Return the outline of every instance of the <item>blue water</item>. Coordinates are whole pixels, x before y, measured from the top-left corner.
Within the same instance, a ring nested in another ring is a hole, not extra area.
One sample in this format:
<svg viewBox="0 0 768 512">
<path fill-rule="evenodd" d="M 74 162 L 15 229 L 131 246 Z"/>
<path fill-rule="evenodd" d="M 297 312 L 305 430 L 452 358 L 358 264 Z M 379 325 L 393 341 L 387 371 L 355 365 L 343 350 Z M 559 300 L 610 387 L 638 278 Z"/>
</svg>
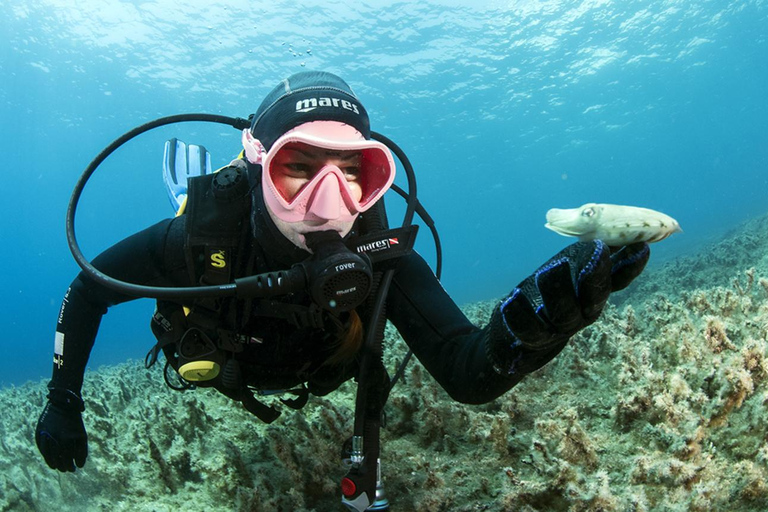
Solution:
<svg viewBox="0 0 768 512">
<path fill-rule="evenodd" d="M 37 1 L 0 3 L 0 151 L 4 164 L 0 213 L 5 255 L 2 271 L 2 386 L 50 375 L 54 326 L 63 293 L 78 270 L 68 251 L 64 231 L 65 212 L 71 189 L 82 170 L 105 145 L 134 126 L 163 115 L 196 111 L 247 117 L 279 79 L 303 69 L 324 69 L 341 75 L 352 85 L 371 113 L 373 128 L 400 143 L 418 172 L 419 195 L 440 228 L 444 252 L 443 284 L 459 304 L 501 296 L 569 241 L 543 228 L 545 211 L 552 207 L 574 207 L 590 201 L 647 206 L 678 218 L 685 232 L 654 246 L 654 262 L 698 251 L 707 240 L 768 209 L 768 1 L 663 1 L 655 0 L 374 2 L 238 1 Z M 190 124 L 157 130 L 120 149 L 100 169 L 86 189 L 78 215 L 77 234 L 85 254 L 91 258 L 117 240 L 172 213 L 163 189 L 160 167 L 163 141 L 171 135 L 208 146 L 219 166 L 239 151 L 238 133 L 225 127 Z M 153 343 L 147 324 L 154 304 L 146 298 L 114 309 L 105 317 L 91 361 L 92 367 L 142 357 Z M 419 251 L 435 261 L 427 230 L 422 231 Z"/>
</svg>

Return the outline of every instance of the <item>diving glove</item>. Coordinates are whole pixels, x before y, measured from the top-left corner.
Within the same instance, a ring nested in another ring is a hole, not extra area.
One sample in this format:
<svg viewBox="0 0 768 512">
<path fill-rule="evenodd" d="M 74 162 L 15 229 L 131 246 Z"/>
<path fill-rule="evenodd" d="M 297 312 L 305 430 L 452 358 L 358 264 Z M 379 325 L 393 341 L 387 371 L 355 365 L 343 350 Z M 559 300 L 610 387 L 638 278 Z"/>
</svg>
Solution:
<svg viewBox="0 0 768 512">
<path fill-rule="evenodd" d="M 494 312 L 491 322 L 497 334 L 489 347 L 489 356 L 498 372 L 507 375 L 530 373 L 541 367 L 558 354 L 573 335 L 596 320 L 600 315 L 611 292 L 623 289 L 643 271 L 650 254 L 648 243 L 640 243 L 620 248 L 612 254 L 608 246 L 599 240 L 572 244 L 557 254 L 519 284 Z M 502 334 L 506 341 L 501 342 Z"/>
<path fill-rule="evenodd" d="M 648 262 L 650 255 L 650 249 L 648 243 L 643 242 L 620 247 L 611 254 L 611 291 L 613 292 L 621 290 L 627 287 L 643 270 Z"/>
<path fill-rule="evenodd" d="M 75 393 L 69 390 L 52 388 L 49 393 L 47 403 L 37 423 L 35 439 L 38 448 L 50 468 L 65 472 L 75 472 L 75 466 L 82 468 L 85 463 L 88 453 L 87 433 L 82 419 L 82 413 L 84 406 L 82 399 Z"/>
</svg>

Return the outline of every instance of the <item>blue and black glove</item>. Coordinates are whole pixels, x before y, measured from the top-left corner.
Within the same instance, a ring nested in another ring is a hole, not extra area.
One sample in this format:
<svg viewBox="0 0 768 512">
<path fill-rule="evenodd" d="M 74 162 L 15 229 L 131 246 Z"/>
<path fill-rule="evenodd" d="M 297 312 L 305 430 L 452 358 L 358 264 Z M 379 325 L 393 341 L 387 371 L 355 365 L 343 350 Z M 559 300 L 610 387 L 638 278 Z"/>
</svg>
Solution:
<svg viewBox="0 0 768 512">
<path fill-rule="evenodd" d="M 495 334 L 489 348 L 489 357 L 500 374 L 517 375 L 529 373 L 541 367 L 558 354 L 573 335 L 596 320 L 600 315 L 611 292 L 623 289 L 641 273 L 648 261 L 650 251 L 647 243 L 638 243 L 612 250 L 600 240 L 572 244 L 549 260 L 533 274 L 521 282 L 494 312 L 491 322 Z"/>
<path fill-rule="evenodd" d="M 65 472 L 75 472 L 75 466 L 82 468 L 85 463 L 88 453 L 87 435 L 82 418 L 84 407 L 83 401 L 78 394 L 66 389 L 49 388 L 48 402 L 39 419 L 36 427 L 35 440 L 38 448 L 50 468 Z"/>
</svg>

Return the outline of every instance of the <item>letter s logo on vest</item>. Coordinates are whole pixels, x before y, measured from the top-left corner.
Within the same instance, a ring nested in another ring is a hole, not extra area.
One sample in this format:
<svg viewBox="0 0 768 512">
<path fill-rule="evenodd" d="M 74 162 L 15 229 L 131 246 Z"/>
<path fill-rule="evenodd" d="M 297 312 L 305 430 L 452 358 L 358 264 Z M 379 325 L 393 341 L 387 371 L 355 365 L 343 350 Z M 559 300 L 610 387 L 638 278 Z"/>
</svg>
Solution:
<svg viewBox="0 0 768 512">
<path fill-rule="evenodd" d="M 227 266 L 225 251 L 220 249 L 219 251 L 213 252 L 210 256 L 210 263 L 212 267 L 217 268 L 223 268 Z"/>
</svg>

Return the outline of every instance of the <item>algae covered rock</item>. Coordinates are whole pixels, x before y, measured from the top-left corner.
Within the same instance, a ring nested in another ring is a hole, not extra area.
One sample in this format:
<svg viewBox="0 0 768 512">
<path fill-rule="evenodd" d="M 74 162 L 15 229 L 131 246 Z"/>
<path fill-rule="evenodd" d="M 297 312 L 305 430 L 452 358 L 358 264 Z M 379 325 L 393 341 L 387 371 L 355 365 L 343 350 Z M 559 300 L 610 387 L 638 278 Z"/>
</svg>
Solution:
<svg viewBox="0 0 768 512">
<path fill-rule="evenodd" d="M 768 237 L 753 229 L 767 219 L 755 220 L 703 253 L 648 269 L 631 291 L 613 299 L 598 322 L 578 334 L 560 356 L 498 400 L 478 407 L 454 403 L 416 360 L 411 362 L 387 403 L 381 456 L 386 490 L 393 510 L 466 511 L 653 511 L 768 510 L 768 427 L 765 422 L 768 386 Z M 90 455 L 86 467 L 74 474 L 59 475 L 46 467 L 33 442 L 34 425 L 44 400 L 43 382 L 0 390 L 0 405 L 7 415 L 0 427 L 0 511 L 174 511 L 184 509 L 214 511 L 341 511 L 339 483 L 345 473 L 339 449 L 352 430 L 355 385 L 349 383 L 328 397 L 312 399 L 301 412 L 288 411 L 272 425 L 262 424 L 238 405 L 211 390 L 177 393 L 164 386 L 161 371 L 130 362 L 87 374 L 84 391 L 87 407 L 84 418 L 89 431 Z M 390 325 L 385 359 L 392 372 L 407 350 Z M 480 325 L 487 321 L 495 300 L 466 307 L 467 316 Z"/>
</svg>

